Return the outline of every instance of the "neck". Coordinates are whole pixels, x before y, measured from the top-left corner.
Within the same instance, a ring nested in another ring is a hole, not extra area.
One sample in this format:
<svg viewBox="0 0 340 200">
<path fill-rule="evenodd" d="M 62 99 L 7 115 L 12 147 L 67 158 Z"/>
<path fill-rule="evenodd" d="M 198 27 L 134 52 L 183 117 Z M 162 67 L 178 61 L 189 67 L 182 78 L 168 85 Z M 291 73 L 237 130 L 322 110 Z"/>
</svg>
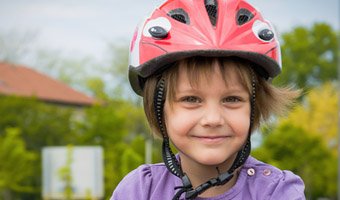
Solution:
<svg viewBox="0 0 340 200">
<path fill-rule="evenodd" d="M 181 164 L 182 170 L 187 174 L 190 180 L 193 187 L 194 188 L 195 188 L 213 178 L 214 178 L 218 177 L 220 173 L 224 173 L 228 171 L 232 164 L 234 159 L 235 159 L 236 155 L 224 162 L 220 164 L 214 166 L 208 165 L 204 165 L 196 162 L 190 159 L 187 159 L 187 156 L 181 153 L 180 152 Z M 238 175 L 237 170 L 235 170 L 233 178 L 230 181 L 223 185 L 219 186 L 212 187 L 210 188 L 200 195 L 200 197 L 213 197 L 224 193 L 230 189 L 230 188 L 236 184 L 237 179 Z"/>
</svg>

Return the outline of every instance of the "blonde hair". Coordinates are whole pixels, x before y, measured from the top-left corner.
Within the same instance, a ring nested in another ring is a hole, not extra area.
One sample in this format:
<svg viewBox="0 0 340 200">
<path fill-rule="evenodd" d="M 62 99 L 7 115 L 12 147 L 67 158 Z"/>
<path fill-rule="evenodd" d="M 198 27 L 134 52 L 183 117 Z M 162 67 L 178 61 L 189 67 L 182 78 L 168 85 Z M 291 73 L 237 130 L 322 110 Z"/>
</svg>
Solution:
<svg viewBox="0 0 340 200">
<path fill-rule="evenodd" d="M 150 127 L 153 133 L 157 136 L 161 136 L 154 110 L 154 92 L 158 81 L 161 77 L 165 80 L 166 90 L 166 100 L 171 105 L 175 97 L 179 74 L 179 68 L 182 68 L 186 70 L 189 81 L 193 86 L 197 86 L 199 81 L 203 78 L 209 79 L 209 77 L 212 73 L 214 64 L 218 65 L 224 81 L 227 86 L 228 82 L 227 75 L 231 70 L 234 70 L 239 78 L 241 83 L 247 89 L 250 98 L 252 93 L 252 74 L 255 74 L 256 90 L 256 96 L 254 114 L 253 130 L 259 127 L 261 122 L 267 121 L 271 115 L 280 115 L 286 112 L 288 109 L 300 95 L 300 90 L 296 90 L 291 87 L 275 87 L 256 73 L 252 73 L 252 63 L 235 57 L 221 58 L 199 57 L 193 57 L 178 61 L 161 74 L 150 77 L 146 80 L 143 92 L 143 96 L 144 110 Z"/>
</svg>

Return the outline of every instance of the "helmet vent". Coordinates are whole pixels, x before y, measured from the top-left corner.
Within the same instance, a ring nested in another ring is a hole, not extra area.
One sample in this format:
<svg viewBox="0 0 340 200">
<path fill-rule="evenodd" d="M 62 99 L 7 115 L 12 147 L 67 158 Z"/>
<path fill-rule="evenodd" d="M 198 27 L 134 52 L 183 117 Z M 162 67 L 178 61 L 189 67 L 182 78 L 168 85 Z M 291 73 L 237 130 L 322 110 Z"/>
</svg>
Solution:
<svg viewBox="0 0 340 200">
<path fill-rule="evenodd" d="M 171 10 L 168 14 L 168 16 L 169 16 L 177 21 L 178 21 L 185 24 L 190 24 L 190 20 L 188 15 L 187 12 L 185 12 L 182 8 L 178 8 L 178 9 Z"/>
<path fill-rule="evenodd" d="M 209 17 L 210 21 L 213 26 L 216 26 L 217 17 L 218 5 L 216 0 L 205 0 L 205 7 Z"/>
<path fill-rule="evenodd" d="M 239 25 L 242 25 L 250 21 L 254 16 L 249 10 L 243 8 L 239 10 L 236 17 L 237 21 L 238 26 Z"/>
</svg>

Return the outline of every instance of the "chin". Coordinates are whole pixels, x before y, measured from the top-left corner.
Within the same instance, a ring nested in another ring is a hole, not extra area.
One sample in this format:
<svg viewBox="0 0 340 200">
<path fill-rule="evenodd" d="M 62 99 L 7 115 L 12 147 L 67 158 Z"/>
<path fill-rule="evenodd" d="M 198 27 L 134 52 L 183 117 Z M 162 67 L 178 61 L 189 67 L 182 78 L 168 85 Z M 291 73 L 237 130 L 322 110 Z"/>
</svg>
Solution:
<svg viewBox="0 0 340 200">
<path fill-rule="evenodd" d="M 212 155 L 211 156 L 199 158 L 196 160 L 197 162 L 203 165 L 210 166 L 215 166 L 213 167 L 220 165 L 224 163 L 228 163 L 229 158 L 222 156 L 224 157 L 220 157 Z"/>
</svg>

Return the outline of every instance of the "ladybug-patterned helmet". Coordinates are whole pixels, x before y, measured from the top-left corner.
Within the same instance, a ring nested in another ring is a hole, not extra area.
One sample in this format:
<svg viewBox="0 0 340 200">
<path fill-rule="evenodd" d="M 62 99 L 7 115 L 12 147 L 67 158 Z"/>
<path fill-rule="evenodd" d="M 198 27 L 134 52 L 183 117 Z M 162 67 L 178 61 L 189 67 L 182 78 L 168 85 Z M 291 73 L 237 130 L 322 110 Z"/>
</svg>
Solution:
<svg viewBox="0 0 340 200">
<path fill-rule="evenodd" d="M 276 35 L 270 23 L 262 17 L 261 13 L 252 6 L 245 0 L 168 0 L 163 4 L 152 12 L 151 16 L 147 18 L 137 27 L 130 45 L 129 68 L 129 79 L 133 90 L 141 96 L 145 80 L 150 76 L 163 70 L 172 63 L 178 60 L 194 56 L 221 57 L 236 56 L 251 61 L 257 69 L 266 79 L 271 79 L 277 76 L 281 71 L 281 59 L 280 46 Z"/>
</svg>

